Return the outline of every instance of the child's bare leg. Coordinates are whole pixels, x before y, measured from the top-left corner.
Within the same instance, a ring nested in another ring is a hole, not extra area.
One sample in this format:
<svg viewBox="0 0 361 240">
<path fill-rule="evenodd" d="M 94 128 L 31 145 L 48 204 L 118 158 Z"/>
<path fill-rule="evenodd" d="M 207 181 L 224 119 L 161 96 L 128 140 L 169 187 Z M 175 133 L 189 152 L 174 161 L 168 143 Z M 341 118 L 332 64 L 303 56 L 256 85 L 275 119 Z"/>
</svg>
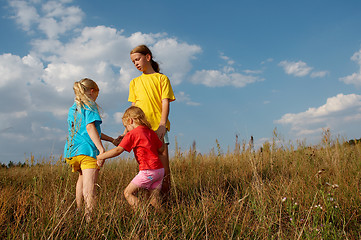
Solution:
<svg viewBox="0 0 361 240">
<path fill-rule="evenodd" d="M 136 209 L 139 205 L 139 200 L 137 196 L 135 196 L 136 193 L 139 189 L 140 188 L 136 185 L 132 183 L 129 183 L 129 184 L 124 191 L 124 195 L 127 201 L 132 207 L 134 209 Z"/>
<path fill-rule="evenodd" d="M 162 190 L 158 189 L 152 189 L 154 190 L 150 190 L 150 203 L 154 208 L 158 210 L 161 209 L 161 205 L 160 192 Z"/>
<path fill-rule="evenodd" d="M 83 194 L 83 178 L 82 173 L 83 172 L 79 171 L 79 175 L 76 185 L 76 199 L 77 209 L 80 210 L 82 206 Z"/>
<path fill-rule="evenodd" d="M 168 146 L 166 143 L 164 150 L 159 156 L 164 168 L 164 176 L 162 184 L 161 192 L 165 198 L 168 195 L 171 187 L 170 169 L 169 162 Z"/>
<path fill-rule="evenodd" d="M 97 169 L 84 169 L 83 171 L 82 169 L 83 175 L 83 194 L 86 206 L 85 209 L 85 213 L 89 216 L 93 210 L 96 202 L 95 185 L 97 181 L 99 170 Z"/>
</svg>

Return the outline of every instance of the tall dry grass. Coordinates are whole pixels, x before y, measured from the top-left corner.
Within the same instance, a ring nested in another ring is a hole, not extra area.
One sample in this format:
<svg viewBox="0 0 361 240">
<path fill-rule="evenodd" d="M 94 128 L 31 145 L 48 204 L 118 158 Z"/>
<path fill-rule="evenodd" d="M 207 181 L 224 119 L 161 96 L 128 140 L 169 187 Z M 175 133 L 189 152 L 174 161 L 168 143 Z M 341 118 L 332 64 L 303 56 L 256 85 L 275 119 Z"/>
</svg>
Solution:
<svg viewBox="0 0 361 240">
<path fill-rule="evenodd" d="M 215 148 L 207 154 L 197 154 L 195 142 L 189 151 L 182 153 L 177 147 L 175 156 L 171 160 L 173 187 L 170 197 L 162 212 L 157 212 L 144 206 L 134 213 L 123 197 L 123 190 L 137 172 L 137 165 L 133 159 L 116 159 L 106 163 L 100 174 L 98 190 L 98 205 L 91 223 L 86 224 L 82 213 L 75 213 L 75 184 L 77 177 L 65 163 L 53 160 L 28 167 L 17 167 L 6 169 L 0 169 L 0 239 L 7 239 L 361 239 L 361 207 L 360 184 L 361 162 L 361 144 L 349 145 L 338 139 L 332 140 L 329 132 L 325 131 L 322 142 L 316 146 L 307 146 L 301 142 L 296 146 L 289 144 L 281 144 L 276 133 L 272 142 L 266 143 L 256 152 L 245 143 L 236 143 L 235 149 L 224 153 L 217 141 Z"/>
</svg>

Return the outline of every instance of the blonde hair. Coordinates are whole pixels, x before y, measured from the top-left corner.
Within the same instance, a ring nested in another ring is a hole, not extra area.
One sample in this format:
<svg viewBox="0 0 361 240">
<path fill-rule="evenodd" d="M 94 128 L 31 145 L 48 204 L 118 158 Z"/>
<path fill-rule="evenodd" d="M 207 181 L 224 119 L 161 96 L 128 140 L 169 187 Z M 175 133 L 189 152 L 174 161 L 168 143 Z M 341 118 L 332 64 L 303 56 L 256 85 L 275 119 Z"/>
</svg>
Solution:
<svg viewBox="0 0 361 240">
<path fill-rule="evenodd" d="M 153 60 L 153 56 L 151 50 L 145 45 L 139 45 L 131 50 L 130 54 L 137 53 L 139 53 L 145 55 L 149 54 L 151 58 L 151 65 L 154 71 L 159 73 L 160 71 L 159 64 L 155 61 Z"/>
<path fill-rule="evenodd" d="M 148 121 L 144 113 L 141 108 L 134 106 L 130 106 L 125 112 L 122 118 L 123 122 L 129 119 L 133 119 L 134 122 L 138 125 L 146 126 L 147 127 L 151 129 L 151 125 Z"/>
<path fill-rule="evenodd" d="M 99 91 L 98 85 L 93 80 L 88 78 L 84 78 L 74 83 L 73 88 L 75 95 L 75 100 L 76 104 L 82 108 L 86 106 L 90 108 L 92 110 L 94 110 L 94 106 L 99 112 L 99 107 L 97 103 L 92 99 L 89 97 L 87 93 L 92 89 L 96 90 L 94 91 Z"/>
</svg>

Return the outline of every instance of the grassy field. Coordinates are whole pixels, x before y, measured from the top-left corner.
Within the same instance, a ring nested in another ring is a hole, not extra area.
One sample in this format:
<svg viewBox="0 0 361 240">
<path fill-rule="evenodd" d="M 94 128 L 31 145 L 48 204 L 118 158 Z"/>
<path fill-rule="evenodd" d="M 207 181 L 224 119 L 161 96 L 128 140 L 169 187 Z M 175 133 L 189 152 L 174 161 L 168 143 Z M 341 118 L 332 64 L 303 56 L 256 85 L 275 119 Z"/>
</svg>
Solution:
<svg viewBox="0 0 361 240">
<path fill-rule="evenodd" d="M 144 207 L 133 213 L 123 196 L 123 190 L 137 172 L 138 167 L 134 159 L 115 159 L 106 163 L 100 174 L 98 190 L 98 203 L 93 222 L 86 224 L 82 213 L 75 213 L 75 183 L 78 175 L 70 172 L 70 168 L 59 160 L 50 158 L 37 163 L 31 162 L 24 167 L 0 168 L 0 239 L 361 239 L 361 198 L 360 194 L 361 164 L 361 144 L 349 144 L 336 139 L 331 141 L 329 132 L 325 131 L 321 144 L 314 146 L 306 146 L 301 142 L 296 146 L 280 144 L 277 136 L 270 142 L 264 144 L 261 149 L 253 151 L 244 143 L 235 143 L 235 147 L 227 151 L 221 150 L 217 141 L 214 149 L 207 154 L 197 154 L 195 143 L 188 152 L 182 152 L 176 147 L 176 154 L 171 160 L 173 186 L 169 200 L 163 212 L 146 211 Z"/>
</svg>

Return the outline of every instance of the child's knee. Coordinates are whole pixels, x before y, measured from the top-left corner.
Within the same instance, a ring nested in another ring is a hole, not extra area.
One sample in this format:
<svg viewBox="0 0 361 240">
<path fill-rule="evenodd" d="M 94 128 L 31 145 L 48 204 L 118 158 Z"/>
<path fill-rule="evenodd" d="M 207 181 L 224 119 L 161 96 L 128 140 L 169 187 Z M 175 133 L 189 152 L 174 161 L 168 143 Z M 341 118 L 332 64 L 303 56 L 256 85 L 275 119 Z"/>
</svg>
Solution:
<svg viewBox="0 0 361 240">
<path fill-rule="evenodd" d="M 129 192 L 128 189 L 125 189 L 123 193 L 125 198 L 128 199 L 132 193 Z"/>
</svg>

